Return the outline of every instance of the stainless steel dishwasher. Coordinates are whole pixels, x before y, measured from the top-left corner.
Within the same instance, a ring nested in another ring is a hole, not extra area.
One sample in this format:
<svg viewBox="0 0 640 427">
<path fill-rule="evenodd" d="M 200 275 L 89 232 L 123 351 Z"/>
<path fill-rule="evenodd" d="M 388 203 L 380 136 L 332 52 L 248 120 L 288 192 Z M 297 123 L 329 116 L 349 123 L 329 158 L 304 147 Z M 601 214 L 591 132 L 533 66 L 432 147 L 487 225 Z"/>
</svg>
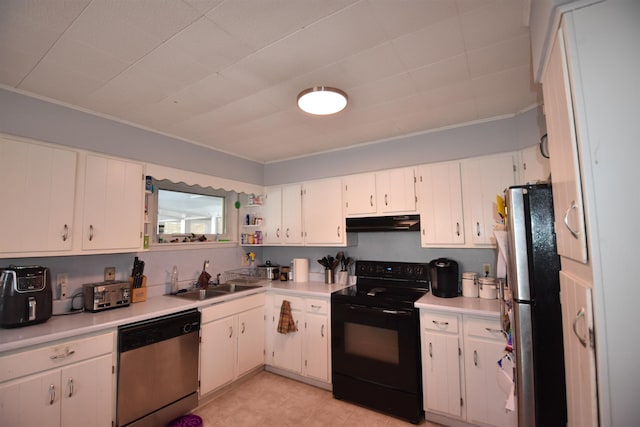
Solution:
<svg viewBox="0 0 640 427">
<path fill-rule="evenodd" d="M 154 427 L 166 425 L 172 420 L 197 407 L 198 368 L 200 313 L 196 309 L 126 325 L 119 328 L 118 340 L 119 356 L 117 403 L 117 426 L 140 427 Z"/>
</svg>

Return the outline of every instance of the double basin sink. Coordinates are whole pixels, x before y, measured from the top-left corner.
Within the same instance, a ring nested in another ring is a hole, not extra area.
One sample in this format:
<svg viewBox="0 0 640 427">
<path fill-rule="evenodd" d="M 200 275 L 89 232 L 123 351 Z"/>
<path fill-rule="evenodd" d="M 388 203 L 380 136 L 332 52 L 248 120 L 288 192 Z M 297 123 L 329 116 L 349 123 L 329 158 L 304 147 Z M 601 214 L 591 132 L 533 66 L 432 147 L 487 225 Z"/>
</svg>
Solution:
<svg viewBox="0 0 640 427">
<path fill-rule="evenodd" d="M 193 300 L 203 300 L 222 296 L 253 289 L 260 288 L 262 285 L 237 284 L 235 283 L 227 283 L 210 287 L 206 289 L 195 289 L 175 294 L 178 297 Z"/>
</svg>

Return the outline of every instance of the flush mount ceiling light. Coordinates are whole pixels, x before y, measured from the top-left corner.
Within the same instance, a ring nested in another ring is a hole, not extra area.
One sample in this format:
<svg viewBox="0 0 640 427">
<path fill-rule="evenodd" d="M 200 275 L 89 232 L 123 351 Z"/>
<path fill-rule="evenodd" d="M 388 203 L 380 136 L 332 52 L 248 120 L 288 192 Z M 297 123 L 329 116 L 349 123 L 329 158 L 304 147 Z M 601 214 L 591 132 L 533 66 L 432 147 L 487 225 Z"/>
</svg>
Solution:
<svg viewBox="0 0 640 427">
<path fill-rule="evenodd" d="M 338 89 L 324 86 L 317 86 L 302 91 L 298 96 L 297 102 L 300 109 L 310 114 L 319 115 L 327 115 L 334 114 L 342 110 L 346 107 L 348 98 L 346 93 Z"/>
</svg>

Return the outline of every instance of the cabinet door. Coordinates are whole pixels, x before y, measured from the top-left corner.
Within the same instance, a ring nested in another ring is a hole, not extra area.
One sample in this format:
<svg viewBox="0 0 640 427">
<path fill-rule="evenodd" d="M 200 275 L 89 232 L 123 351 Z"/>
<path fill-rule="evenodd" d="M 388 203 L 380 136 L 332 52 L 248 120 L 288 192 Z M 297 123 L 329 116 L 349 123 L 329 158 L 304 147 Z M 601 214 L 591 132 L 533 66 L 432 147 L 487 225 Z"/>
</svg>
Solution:
<svg viewBox="0 0 640 427">
<path fill-rule="evenodd" d="M 77 154 L 74 152 L 40 145 L 0 138 L 0 156 L 2 163 L 0 170 L 0 200 L 3 200 L 2 213 L 3 222 L 8 226 L 3 227 L 3 237 L 0 241 L 0 252 L 17 252 L 66 251 L 71 249 L 75 191 Z"/>
<path fill-rule="evenodd" d="M 304 184 L 303 200 L 303 210 L 305 243 L 308 245 L 343 245 L 346 241 L 345 234 L 345 221 L 342 211 L 342 202 L 341 181 L 339 178 L 329 179 L 309 182 Z"/>
<path fill-rule="evenodd" d="M 587 262 L 586 234 L 577 140 L 570 80 L 567 64 L 563 35 L 560 29 L 552 47 L 548 63 L 542 78 L 542 85 L 545 104 L 551 171 L 553 178 L 553 194 L 557 241 L 557 249 L 559 254 L 583 263 Z"/>
<path fill-rule="evenodd" d="M 378 202 L 378 211 L 381 213 L 387 213 L 391 214 L 395 213 L 412 212 L 416 212 L 415 173 L 414 168 L 402 168 L 376 173 L 376 187 Z"/>
<path fill-rule="evenodd" d="M 567 387 L 567 406 L 568 426 L 598 426 L 598 407 L 596 381 L 596 366 L 594 344 L 595 339 L 594 333 L 591 288 L 588 284 L 571 275 L 560 271 L 560 282 L 561 290 L 560 295 L 562 308 L 566 387 Z"/>
<path fill-rule="evenodd" d="M 263 240 L 263 244 L 273 245 L 282 243 L 282 191 L 281 187 L 270 187 L 265 191 L 264 210 Z"/>
<path fill-rule="evenodd" d="M 360 174 L 347 176 L 343 178 L 344 200 L 345 212 L 346 216 L 359 216 L 376 213 L 376 180 L 374 172 L 373 173 Z"/>
<path fill-rule="evenodd" d="M 301 244 L 303 241 L 302 214 L 302 190 L 301 185 L 296 184 L 282 187 L 282 230 L 284 243 L 289 244 Z"/>
<path fill-rule="evenodd" d="M 60 426 L 60 403 L 62 392 L 60 388 L 60 370 L 53 370 L 0 385 L 0 425 L 7 427 L 18 427 L 27 426 L 50 427 Z"/>
<path fill-rule="evenodd" d="M 91 155 L 87 155 L 85 178 L 83 222 L 83 249 L 137 249 L 141 247 L 142 238 L 143 196 L 143 179 L 142 165 L 126 161 Z"/>
<path fill-rule="evenodd" d="M 419 166 L 418 171 L 419 196 L 420 202 L 421 242 L 423 247 L 441 244 L 464 244 L 463 216 L 462 203 L 462 193 L 459 161 Z"/>
<path fill-rule="evenodd" d="M 422 337 L 422 369 L 424 396 L 424 410 L 429 411 L 435 411 L 460 417 L 462 416 L 462 394 L 461 387 L 459 337 L 455 335 L 428 331 L 423 328 Z"/>
<path fill-rule="evenodd" d="M 304 353 L 305 357 L 304 366 L 306 376 L 315 378 L 325 382 L 329 382 L 329 364 L 328 360 L 329 354 L 328 327 L 328 320 L 326 315 L 313 314 L 307 313 L 305 318 Z"/>
<path fill-rule="evenodd" d="M 474 424 L 513 427 L 517 426 L 516 412 L 505 410 L 505 404 L 508 392 L 501 389 L 498 383 L 498 360 L 504 355 L 505 341 L 466 335 L 468 323 L 465 322 L 464 358 L 466 390 L 466 411 L 467 421 Z M 487 323 L 495 334 L 500 334 L 500 324 L 496 321 Z"/>
<path fill-rule="evenodd" d="M 201 329 L 200 360 L 200 396 L 204 395 L 234 380 L 237 355 L 237 316 L 232 316 L 209 323 L 203 325 Z"/>
<path fill-rule="evenodd" d="M 504 196 L 504 189 L 516 184 L 515 173 L 515 160 L 513 152 L 465 160 L 461 164 L 462 169 L 463 201 L 465 212 L 465 235 L 474 245 L 496 245 L 495 238 L 493 232 L 495 225 L 502 224 L 502 219 L 498 216 L 496 201 L 496 195 Z"/>
<path fill-rule="evenodd" d="M 293 311 L 293 315 L 298 327 L 298 331 L 285 334 L 278 333 L 277 330 L 279 310 L 275 310 L 272 319 L 270 332 L 272 339 L 272 351 L 271 360 L 273 366 L 289 370 L 299 374 L 302 373 L 302 333 L 299 319 L 302 313 L 298 311 Z"/>
<path fill-rule="evenodd" d="M 82 362 L 61 369 L 61 398 L 62 404 L 61 425 L 67 427 L 101 426 L 110 427 L 112 422 L 113 396 L 112 355 L 105 355 L 98 358 Z"/>
<path fill-rule="evenodd" d="M 238 314 L 238 377 L 252 369 L 258 366 L 264 365 L 265 342 L 264 307 L 258 307 L 254 309 Z"/>
<path fill-rule="evenodd" d="M 522 184 L 539 181 L 545 181 L 549 179 L 550 171 L 550 164 L 549 159 L 543 157 L 540 151 L 540 145 L 535 145 L 525 149 L 520 152 L 521 158 L 521 162 L 519 183 Z"/>
</svg>

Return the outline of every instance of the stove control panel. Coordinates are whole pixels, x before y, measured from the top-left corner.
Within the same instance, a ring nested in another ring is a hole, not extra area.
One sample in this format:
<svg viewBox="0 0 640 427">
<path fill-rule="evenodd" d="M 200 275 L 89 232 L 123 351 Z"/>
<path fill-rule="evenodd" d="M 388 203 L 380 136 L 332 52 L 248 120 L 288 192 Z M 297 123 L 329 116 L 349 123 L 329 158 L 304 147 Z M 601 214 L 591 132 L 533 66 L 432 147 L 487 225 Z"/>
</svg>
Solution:
<svg viewBox="0 0 640 427">
<path fill-rule="evenodd" d="M 379 278 L 416 281 L 428 281 L 428 263 L 387 262 L 381 261 L 357 261 L 355 268 L 355 275 L 360 277 Z"/>
</svg>

